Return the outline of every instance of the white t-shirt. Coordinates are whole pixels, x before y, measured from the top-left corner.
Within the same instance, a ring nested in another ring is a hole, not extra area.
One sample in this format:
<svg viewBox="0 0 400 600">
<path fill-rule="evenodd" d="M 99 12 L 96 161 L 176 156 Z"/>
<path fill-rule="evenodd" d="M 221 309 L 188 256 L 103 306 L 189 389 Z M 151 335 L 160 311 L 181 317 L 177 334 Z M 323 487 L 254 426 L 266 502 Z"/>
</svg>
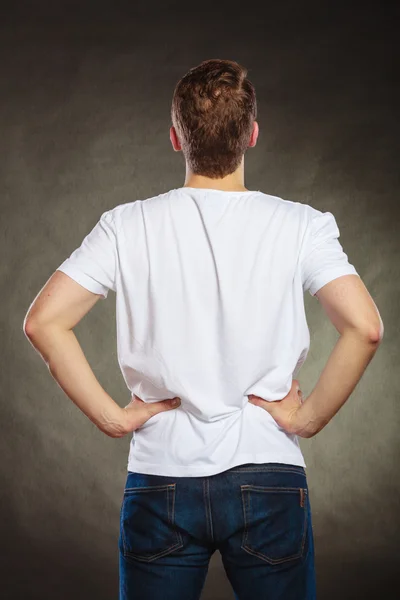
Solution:
<svg viewBox="0 0 400 600">
<path fill-rule="evenodd" d="M 169 476 L 204 476 L 216 474 L 239 464 L 274 462 L 306 466 L 297 437 L 286 433 L 265 410 L 248 402 L 247 395 L 254 394 L 272 402 L 286 396 L 309 350 L 310 338 L 304 306 L 304 291 L 313 295 L 325 284 L 343 275 L 358 274 L 338 241 L 339 229 L 332 213 L 319 211 L 306 204 L 286 200 L 258 191 L 237 192 L 181 187 L 151 198 L 125 203 L 105 212 L 77 249 L 58 268 L 87 289 L 106 298 L 110 289 L 116 292 L 116 317 L 118 361 L 129 391 L 148 403 L 180 396 L 182 406 L 155 415 L 132 434 L 127 467 L 128 471 Z"/>
</svg>

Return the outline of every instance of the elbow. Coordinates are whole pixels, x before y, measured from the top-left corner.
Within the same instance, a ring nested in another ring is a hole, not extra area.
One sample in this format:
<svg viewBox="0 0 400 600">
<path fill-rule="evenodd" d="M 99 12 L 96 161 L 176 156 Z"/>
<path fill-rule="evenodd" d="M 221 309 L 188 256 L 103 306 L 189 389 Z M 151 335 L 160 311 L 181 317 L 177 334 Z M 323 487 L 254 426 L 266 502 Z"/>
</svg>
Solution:
<svg viewBox="0 0 400 600">
<path fill-rule="evenodd" d="M 347 333 L 354 335 L 363 342 L 372 346 L 378 346 L 383 339 L 384 327 L 382 321 L 381 323 L 369 326 L 357 327 L 347 327 L 340 331 L 340 335 L 347 335 Z"/>
<path fill-rule="evenodd" d="M 382 319 L 380 317 L 380 322 L 373 328 L 371 330 L 369 334 L 369 339 L 372 343 L 377 344 L 378 344 L 382 341 L 384 334 L 384 327 Z"/>
<path fill-rule="evenodd" d="M 29 319 L 26 317 L 23 323 L 23 331 L 28 339 L 32 339 L 37 331 L 37 326 L 32 319 Z"/>
<path fill-rule="evenodd" d="M 378 344 L 382 341 L 385 328 L 383 324 L 383 322 L 380 316 L 379 317 L 379 323 L 377 327 L 371 332 L 371 341 L 377 344 Z"/>
<path fill-rule="evenodd" d="M 25 335 L 25 336 L 29 338 L 31 333 L 31 324 L 29 320 L 25 317 L 22 328 Z"/>
</svg>

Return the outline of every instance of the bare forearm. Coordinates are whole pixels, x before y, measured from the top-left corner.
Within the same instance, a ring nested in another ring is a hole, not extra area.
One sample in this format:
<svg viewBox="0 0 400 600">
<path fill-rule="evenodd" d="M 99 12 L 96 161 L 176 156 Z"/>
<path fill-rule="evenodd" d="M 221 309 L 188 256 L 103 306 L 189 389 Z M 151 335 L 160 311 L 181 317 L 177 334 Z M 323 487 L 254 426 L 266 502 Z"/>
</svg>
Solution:
<svg viewBox="0 0 400 600">
<path fill-rule="evenodd" d="M 379 346 L 379 342 L 369 342 L 365 336 L 349 330 L 340 336 L 312 393 L 306 398 L 297 415 L 297 434 L 302 437 L 312 437 L 322 430 L 345 403 L 353 391 L 376 352 Z"/>
<path fill-rule="evenodd" d="M 103 432 L 112 437 L 122 437 L 124 433 L 122 425 L 123 411 L 107 393 L 103 388 L 95 376 L 73 331 L 52 327 L 43 327 L 31 333 L 27 337 L 46 363 L 52 376 L 67 395 L 82 412 Z"/>
</svg>

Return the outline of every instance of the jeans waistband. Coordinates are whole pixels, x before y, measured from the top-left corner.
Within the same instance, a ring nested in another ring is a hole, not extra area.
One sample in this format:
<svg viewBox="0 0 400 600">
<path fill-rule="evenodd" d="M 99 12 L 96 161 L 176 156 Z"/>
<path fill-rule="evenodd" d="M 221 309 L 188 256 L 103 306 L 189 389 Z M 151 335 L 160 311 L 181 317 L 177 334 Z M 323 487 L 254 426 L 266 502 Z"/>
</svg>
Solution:
<svg viewBox="0 0 400 600">
<path fill-rule="evenodd" d="M 234 466 L 226 472 L 247 472 L 266 471 L 297 472 L 300 474 L 306 474 L 305 468 L 300 465 L 295 465 L 284 463 L 245 463 L 245 464 Z"/>
</svg>

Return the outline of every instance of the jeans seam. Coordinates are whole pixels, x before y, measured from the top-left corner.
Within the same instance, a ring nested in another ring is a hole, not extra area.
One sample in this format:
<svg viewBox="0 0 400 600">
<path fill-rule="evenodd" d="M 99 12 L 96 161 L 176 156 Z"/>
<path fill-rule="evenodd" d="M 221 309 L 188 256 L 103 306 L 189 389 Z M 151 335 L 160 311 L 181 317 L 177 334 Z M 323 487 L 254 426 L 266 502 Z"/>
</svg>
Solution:
<svg viewBox="0 0 400 600">
<path fill-rule="evenodd" d="M 211 507 L 209 489 L 209 479 L 205 479 L 203 482 L 203 492 L 205 507 L 205 511 L 207 523 L 212 541 L 214 541 L 213 527 L 212 520 Z"/>
</svg>

